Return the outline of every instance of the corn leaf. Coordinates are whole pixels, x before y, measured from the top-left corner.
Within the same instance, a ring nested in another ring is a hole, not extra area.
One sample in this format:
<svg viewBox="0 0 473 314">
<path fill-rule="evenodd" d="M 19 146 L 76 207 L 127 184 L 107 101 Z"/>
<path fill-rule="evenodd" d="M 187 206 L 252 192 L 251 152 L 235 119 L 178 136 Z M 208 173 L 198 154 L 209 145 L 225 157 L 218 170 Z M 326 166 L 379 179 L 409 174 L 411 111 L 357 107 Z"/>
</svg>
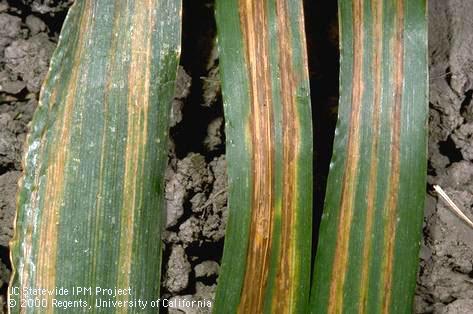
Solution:
<svg viewBox="0 0 473 314">
<path fill-rule="evenodd" d="M 340 77 L 340 100 L 339 115 L 320 231 L 311 296 L 311 313 L 411 313 L 418 265 L 418 254 L 421 231 L 426 178 L 427 100 L 427 21 L 425 0 L 339 0 L 341 64 Z"/>
<path fill-rule="evenodd" d="M 272 0 L 265 1 L 235 0 L 217 0 L 216 12 L 222 86 L 226 124 L 227 154 L 229 181 L 229 214 L 223 259 L 220 271 L 214 313 L 307 313 L 310 267 L 312 188 L 312 131 L 302 1 Z"/>
<path fill-rule="evenodd" d="M 61 298 L 54 293 L 40 298 L 46 300 L 46 307 L 22 308 L 22 313 L 48 313 L 65 311 L 52 303 L 53 299 L 66 300 L 83 300 L 88 306 L 68 310 L 75 312 L 140 312 L 137 308 L 95 308 L 96 287 L 126 289 L 131 287 L 132 295 L 126 294 L 111 298 L 117 301 L 128 301 L 132 299 L 153 300 L 159 297 L 161 257 L 160 231 L 163 223 L 164 202 L 163 197 L 164 172 L 167 158 L 167 145 L 168 119 L 180 51 L 181 0 L 146 1 L 104 0 L 77 0 L 68 14 L 44 84 L 28 138 L 24 163 L 25 174 L 20 185 L 15 236 L 11 244 L 13 271 L 10 293 L 17 306 L 10 309 L 14 313 L 20 312 L 20 301 L 28 298 L 23 288 L 42 288 L 50 290 L 63 287 L 69 289 L 69 296 Z M 72 287 L 91 287 L 93 291 L 80 297 L 72 295 Z M 148 307 L 146 311 L 157 312 Z"/>
</svg>

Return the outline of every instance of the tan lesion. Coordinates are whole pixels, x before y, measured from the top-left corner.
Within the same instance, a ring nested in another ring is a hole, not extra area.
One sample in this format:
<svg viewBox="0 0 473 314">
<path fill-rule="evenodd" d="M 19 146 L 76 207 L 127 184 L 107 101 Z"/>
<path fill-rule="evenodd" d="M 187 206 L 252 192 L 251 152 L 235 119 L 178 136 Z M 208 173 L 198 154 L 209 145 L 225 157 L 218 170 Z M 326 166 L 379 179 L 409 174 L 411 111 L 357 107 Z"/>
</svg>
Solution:
<svg viewBox="0 0 473 314">
<path fill-rule="evenodd" d="M 54 147 L 51 149 L 50 164 L 46 172 L 45 194 L 44 204 L 42 208 L 41 219 L 42 223 L 38 232 L 38 245 L 39 249 L 36 264 L 38 268 L 35 270 L 36 278 L 35 286 L 52 290 L 56 285 L 56 260 L 60 211 L 64 198 L 64 188 L 69 158 L 68 148 L 70 143 L 71 121 L 75 105 L 78 87 L 79 77 L 87 75 L 87 73 L 81 73 L 80 68 L 80 64 L 84 51 L 86 37 L 91 24 L 90 18 L 93 7 L 91 1 L 86 1 L 78 32 L 79 36 L 76 53 L 74 56 L 69 84 L 64 100 L 64 110 L 56 124 L 58 131 L 56 138 L 49 144 Z M 22 283 L 23 286 L 29 286 L 28 277 L 33 270 L 26 268 Z M 48 308 L 44 310 L 48 313 L 52 312 L 51 302 L 48 302 Z M 31 259 L 29 256 L 23 256 L 26 261 Z M 50 99 L 54 99 L 56 91 L 54 91 L 54 96 Z M 48 295 L 47 298 L 51 299 L 53 297 Z"/>
<path fill-rule="evenodd" d="M 358 174 L 358 166 L 360 159 L 360 131 L 359 126 L 361 118 L 361 111 L 363 91 L 363 61 L 364 47 L 363 42 L 364 14 L 363 10 L 364 4 L 364 0 L 353 0 L 353 69 L 351 97 L 351 110 L 348 130 L 347 157 L 342 184 L 342 188 L 335 250 L 333 262 L 328 304 L 328 313 L 339 313 L 343 312 L 343 294 L 346 272 L 348 261 L 350 233 L 354 209 L 354 200 L 356 192 L 356 181 Z"/>
<path fill-rule="evenodd" d="M 263 309 L 265 290 L 268 278 L 273 227 L 274 203 L 273 195 L 274 191 L 273 175 L 274 155 L 273 105 L 271 95 L 271 75 L 269 66 L 266 1 L 241 0 L 239 4 L 240 18 L 245 45 L 245 56 L 248 67 L 250 92 L 250 124 L 252 165 L 252 207 L 250 233 L 245 277 L 242 289 L 243 292 L 238 310 L 239 313 L 261 313 Z"/>
<path fill-rule="evenodd" d="M 295 301 L 298 297 L 298 285 L 301 275 L 299 271 L 296 231 L 297 207 L 297 197 L 298 189 L 297 182 L 298 160 L 300 152 L 300 138 L 301 134 L 300 123 L 297 108 L 297 81 L 293 66 L 292 34 L 290 28 L 291 22 L 288 13 L 288 5 L 293 5 L 284 0 L 276 1 L 277 28 L 278 32 L 279 67 L 281 75 L 280 84 L 280 93 L 283 117 L 282 128 L 283 140 L 282 144 L 283 156 L 283 172 L 281 220 L 281 247 L 279 258 L 279 263 L 276 277 L 275 292 L 273 296 L 273 310 L 286 313 L 293 313 Z M 303 64 L 307 64 L 305 53 L 302 57 Z M 302 7 L 299 7 L 299 16 L 303 16 Z M 304 38 L 303 30 L 299 37 Z M 298 77 L 302 78 L 300 72 Z M 304 21 L 299 20 L 299 24 Z"/>
<path fill-rule="evenodd" d="M 372 236 L 374 219 L 377 188 L 378 166 L 378 152 L 380 132 L 380 121 L 382 82 L 382 54 L 383 40 L 382 36 L 383 32 L 383 1 L 371 0 L 373 19 L 373 56 L 372 71 L 374 84 L 373 89 L 372 122 L 372 136 L 368 188 L 366 199 L 366 220 L 364 228 L 364 234 L 365 234 L 363 246 L 361 275 L 359 285 L 360 291 L 358 313 L 365 313 L 368 296 L 370 259 L 372 255 Z"/>
<path fill-rule="evenodd" d="M 150 95 L 152 51 L 153 46 L 151 33 L 156 22 L 156 0 L 136 1 L 132 19 L 133 30 L 130 35 L 132 39 L 130 53 L 130 65 L 128 71 L 128 98 L 127 103 L 128 117 L 125 156 L 125 167 L 123 201 L 120 220 L 121 235 L 120 244 L 120 255 L 118 267 L 119 278 L 118 287 L 130 287 L 130 279 L 134 238 L 134 228 L 136 216 L 142 208 L 143 189 L 140 183 L 145 174 L 144 164 L 142 160 L 145 152 L 148 139 L 148 113 L 150 105 Z M 121 300 L 125 300 L 129 296 L 120 296 Z"/>
<path fill-rule="evenodd" d="M 382 270 L 383 268 L 382 281 L 383 290 L 382 297 L 382 313 L 389 313 L 390 311 L 393 272 L 397 217 L 398 198 L 400 179 L 400 143 L 401 121 L 402 94 L 403 90 L 404 62 L 404 0 L 396 0 L 395 5 L 396 10 L 395 19 L 395 31 L 392 43 L 393 58 L 395 62 L 392 75 L 394 90 L 391 108 L 391 134 L 390 157 L 390 172 L 388 180 L 388 194 L 384 210 L 384 218 L 386 226 L 384 233 L 384 252 Z"/>
<path fill-rule="evenodd" d="M 278 88 L 283 121 L 276 125 L 274 118 L 274 105 L 272 97 L 272 79 L 269 58 L 269 43 L 267 7 L 266 1 L 240 0 L 239 5 L 240 18 L 245 46 L 245 55 L 250 81 L 251 115 L 248 130 L 251 137 L 252 159 L 252 206 L 250 231 L 246 270 L 238 313 L 263 313 L 271 260 L 277 254 L 277 269 L 272 300 L 268 305 L 275 311 L 287 313 L 293 312 L 294 301 L 297 297 L 297 281 L 300 275 L 296 266 L 297 257 L 295 226 L 297 210 L 297 164 L 300 146 L 300 123 L 298 116 L 296 98 L 297 81 L 292 62 L 292 47 L 289 16 L 287 11 L 289 3 L 284 0 L 276 1 L 276 17 L 278 53 L 280 79 Z M 275 167 L 275 149 L 282 149 L 282 195 L 275 195 L 274 167 Z M 271 247 L 274 240 L 274 217 L 277 210 L 281 212 L 281 238 L 278 252 L 271 252 Z M 281 127 L 282 143 L 275 143 L 275 127 Z M 303 63 L 307 62 L 306 55 L 302 55 Z M 308 79 L 302 75 L 299 79 Z M 302 5 L 300 14 L 302 17 Z"/>
<path fill-rule="evenodd" d="M 353 187 L 357 176 L 357 164 L 359 160 L 359 133 L 358 128 L 363 89 L 362 80 L 364 70 L 362 64 L 363 48 L 363 0 L 355 0 L 353 4 L 353 71 L 352 106 L 349 129 L 348 152 L 349 159 L 346 164 L 342 189 L 342 195 L 336 246 L 333 265 L 328 308 L 328 313 L 338 313 L 343 312 L 343 294 L 348 260 L 350 227 L 353 216 L 353 204 L 356 191 Z M 391 130 L 389 166 L 389 174 L 386 179 L 388 188 L 386 201 L 382 209 L 384 216 L 384 249 L 378 254 L 383 254 L 382 272 L 380 280 L 383 291 L 380 295 L 382 313 L 389 313 L 392 280 L 393 262 L 399 183 L 400 154 L 399 150 L 400 140 L 400 111 L 402 99 L 403 57 L 402 29 L 403 25 L 403 0 L 396 0 L 395 32 L 391 42 L 391 48 L 395 62 L 392 73 L 394 92 L 389 99 L 383 100 L 390 102 L 391 118 Z M 383 12 L 382 1 L 371 0 L 372 4 L 374 39 L 372 67 L 374 89 L 372 109 L 372 135 L 369 177 L 367 195 L 366 221 L 364 227 L 365 239 L 363 245 L 361 275 L 359 285 L 360 293 L 358 307 L 359 314 L 365 312 L 367 304 L 370 258 L 372 254 L 372 231 L 374 215 L 376 209 L 376 191 L 378 172 L 378 161 L 376 157 L 379 142 L 379 138 L 382 83 L 382 20 Z"/>
</svg>

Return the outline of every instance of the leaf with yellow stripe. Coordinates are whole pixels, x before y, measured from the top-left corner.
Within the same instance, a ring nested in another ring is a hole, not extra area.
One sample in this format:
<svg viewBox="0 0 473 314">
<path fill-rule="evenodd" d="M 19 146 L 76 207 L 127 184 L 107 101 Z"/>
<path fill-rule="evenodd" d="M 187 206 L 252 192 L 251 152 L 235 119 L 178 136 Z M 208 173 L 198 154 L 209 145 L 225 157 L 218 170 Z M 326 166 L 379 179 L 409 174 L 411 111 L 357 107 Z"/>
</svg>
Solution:
<svg viewBox="0 0 473 314">
<path fill-rule="evenodd" d="M 219 277 L 214 313 L 307 313 L 310 278 L 312 183 L 312 130 L 306 50 L 302 1 L 276 0 L 259 1 L 247 0 L 216 0 L 216 12 L 222 86 L 226 124 L 227 152 L 229 183 L 229 218 L 225 241 L 224 254 Z"/>
<path fill-rule="evenodd" d="M 14 313 L 48 313 L 65 311 L 56 301 L 85 301 L 68 310 L 74 312 L 141 312 L 139 308 L 131 307 L 96 308 L 95 300 L 111 298 L 97 296 L 96 286 L 102 289 L 122 289 L 123 293 L 112 300 L 127 302 L 137 299 L 154 300 L 159 297 L 161 258 L 160 234 L 164 211 L 163 188 L 167 154 L 167 137 L 169 113 L 180 50 L 181 0 L 76 0 L 66 20 L 44 84 L 28 138 L 24 160 L 25 176 L 21 179 L 15 235 L 11 243 L 13 274 L 9 296 L 18 305 L 9 309 Z M 50 290 L 56 287 L 69 289 L 68 296 L 60 297 L 54 293 L 39 297 L 42 302 L 40 307 L 19 308 L 20 301 L 35 297 L 26 295 L 24 288 L 41 288 Z M 80 297 L 73 295 L 73 287 L 92 288 Z M 146 311 L 151 313 L 157 311 L 148 307 Z"/>
<path fill-rule="evenodd" d="M 418 254 L 422 223 L 426 176 L 427 103 L 428 86 L 427 57 L 427 21 L 425 0 L 339 0 L 341 64 L 340 75 L 340 99 L 339 116 L 319 238 L 311 296 L 311 313 L 411 313 L 418 263 Z"/>
</svg>

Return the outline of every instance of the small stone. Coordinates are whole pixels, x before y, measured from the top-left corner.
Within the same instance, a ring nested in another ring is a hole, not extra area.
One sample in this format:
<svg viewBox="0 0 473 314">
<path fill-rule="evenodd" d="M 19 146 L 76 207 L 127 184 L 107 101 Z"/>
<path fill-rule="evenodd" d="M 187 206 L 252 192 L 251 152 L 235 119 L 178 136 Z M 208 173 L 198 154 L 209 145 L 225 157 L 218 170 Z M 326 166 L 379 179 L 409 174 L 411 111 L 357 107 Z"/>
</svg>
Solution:
<svg viewBox="0 0 473 314">
<path fill-rule="evenodd" d="M 46 30 L 47 28 L 46 24 L 40 19 L 37 17 L 33 15 L 28 15 L 25 22 L 29 29 L 30 29 L 31 35 L 34 35 L 40 32 L 42 32 Z"/>
<path fill-rule="evenodd" d="M 200 282 L 196 282 L 196 291 L 195 298 L 201 300 L 209 300 L 213 302 L 213 301 L 215 297 L 215 293 L 217 285 L 216 284 L 209 286 L 206 285 Z"/>
<path fill-rule="evenodd" d="M 197 241 L 201 232 L 201 222 L 196 217 L 192 216 L 179 226 L 179 231 L 178 235 L 181 240 L 184 244 L 189 244 L 195 241 Z"/>
<path fill-rule="evenodd" d="M 222 211 L 222 217 L 217 214 L 210 215 L 206 220 L 203 226 L 202 233 L 206 238 L 211 239 L 214 241 L 222 240 L 225 235 L 225 231 L 227 219 L 227 211 L 225 207 Z"/>
<path fill-rule="evenodd" d="M 208 151 L 212 151 L 216 150 L 219 146 L 223 144 L 223 135 L 221 131 L 222 129 L 223 121 L 223 117 L 219 117 L 210 122 L 208 126 L 207 131 L 207 135 L 205 139 L 204 140 L 204 144 L 206 147 Z"/>
<path fill-rule="evenodd" d="M 0 13 L 0 37 L 4 38 L 5 37 L 12 39 L 16 38 L 19 34 L 21 29 L 21 19 L 18 17 L 4 13 Z"/>
<path fill-rule="evenodd" d="M 25 82 L 21 81 L 5 81 L 1 83 L 0 84 L 0 91 L 15 95 L 22 91 L 26 86 Z"/>
<path fill-rule="evenodd" d="M 184 183 L 184 178 L 176 173 L 169 167 L 166 172 L 166 181 L 165 194 L 167 213 L 166 223 L 166 227 L 171 227 L 175 225 L 184 212 L 184 201 L 187 196 L 187 192 Z"/>
<path fill-rule="evenodd" d="M 184 248 L 180 245 L 174 245 L 172 249 L 171 254 L 169 258 L 165 281 L 164 283 L 166 288 L 171 292 L 175 293 L 179 292 L 183 290 L 188 286 L 189 280 L 189 274 L 191 271 L 191 266 L 187 259 Z"/>
<path fill-rule="evenodd" d="M 176 243 L 180 242 L 180 240 L 176 232 L 171 232 L 173 231 L 164 230 L 166 231 L 163 231 L 162 237 L 166 243 Z"/>
<path fill-rule="evenodd" d="M 170 125 L 168 125 L 172 128 L 173 127 L 182 121 L 183 116 L 182 111 L 184 106 L 184 102 L 182 100 L 178 99 L 173 99 L 171 107 L 170 121 Z"/>
<path fill-rule="evenodd" d="M 192 79 L 191 78 L 187 73 L 182 66 L 179 66 L 176 78 L 175 94 L 174 97 L 178 99 L 182 99 L 187 97 L 189 95 L 190 91 L 191 83 Z"/>
<path fill-rule="evenodd" d="M 473 163 L 465 160 L 461 160 L 463 161 L 453 163 L 447 170 L 447 176 L 450 182 L 448 182 L 454 186 L 461 187 L 468 185 L 469 182 L 473 181 Z"/>
<path fill-rule="evenodd" d="M 205 261 L 195 266 L 194 271 L 195 271 L 195 275 L 197 278 L 202 277 L 209 277 L 213 275 L 217 275 L 219 271 L 219 265 L 217 262 L 213 261 Z"/>
<path fill-rule="evenodd" d="M 0 3 L 0 12 L 3 12 L 7 11 L 9 7 L 7 2 L 5 1 L 7 0 L 2 0 Z"/>
<path fill-rule="evenodd" d="M 203 208 L 202 208 L 205 204 L 207 199 L 204 193 L 197 193 L 192 197 L 190 201 L 192 205 L 192 211 L 195 212 L 201 212 Z"/>
<path fill-rule="evenodd" d="M 16 209 L 16 203 L 17 183 L 20 177 L 21 173 L 17 171 L 10 171 L 0 176 L 0 241 L 0 245 L 7 247 L 10 240 L 13 235 L 13 223 L 15 215 Z"/>
<path fill-rule="evenodd" d="M 214 158 L 210 164 L 215 180 L 214 187 L 213 189 L 214 193 L 218 193 L 223 190 L 227 190 L 228 184 L 227 169 L 227 165 L 225 155 L 222 155 L 217 158 Z M 226 198 L 226 193 L 225 195 L 225 200 Z"/>
<path fill-rule="evenodd" d="M 27 39 L 20 39 L 13 41 L 4 51 L 5 59 L 5 68 L 10 72 L 12 76 L 17 76 L 25 82 L 28 90 L 34 93 L 39 92 L 41 85 L 49 67 L 49 62 L 56 45 L 55 43 L 51 41 L 47 34 L 43 32 L 44 33 L 39 33 Z"/>
<path fill-rule="evenodd" d="M 10 114 L 6 112 L 7 113 L 1 113 L 0 116 L 0 128 L 3 129 L 7 127 L 8 123 L 12 118 Z"/>
<path fill-rule="evenodd" d="M 206 107 L 210 107 L 215 104 L 221 89 L 219 70 L 219 66 L 215 66 L 209 70 L 207 77 L 203 78 L 203 102 L 202 106 Z"/>
<path fill-rule="evenodd" d="M 177 172 L 188 178 L 187 179 L 186 189 L 191 190 L 197 193 L 202 191 L 207 188 L 208 185 L 213 182 L 213 177 L 211 172 L 208 168 L 205 159 L 205 157 L 197 153 L 190 153 L 183 159 L 178 161 L 177 166 Z"/>
<path fill-rule="evenodd" d="M 469 299 L 458 299 L 444 307 L 440 314 L 469 314 L 473 313 L 473 300 Z"/>
</svg>

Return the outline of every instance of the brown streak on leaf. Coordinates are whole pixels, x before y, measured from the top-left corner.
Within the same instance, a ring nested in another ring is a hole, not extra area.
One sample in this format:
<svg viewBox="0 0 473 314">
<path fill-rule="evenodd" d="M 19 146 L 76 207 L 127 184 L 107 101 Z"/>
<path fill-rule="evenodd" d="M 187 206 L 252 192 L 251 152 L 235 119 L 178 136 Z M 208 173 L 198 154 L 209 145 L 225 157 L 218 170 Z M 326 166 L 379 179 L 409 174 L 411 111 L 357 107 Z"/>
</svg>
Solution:
<svg viewBox="0 0 473 314">
<path fill-rule="evenodd" d="M 79 75 L 87 75 L 87 73 L 80 73 L 80 64 L 77 63 L 80 59 L 85 48 L 85 36 L 89 33 L 87 30 L 90 26 L 90 14 L 92 10 L 91 1 L 86 1 L 83 15 L 80 24 L 76 55 L 74 57 L 74 62 L 65 100 L 64 111 L 62 114 L 63 120 L 58 122 L 57 126 L 60 128 L 59 137 L 55 140 L 55 144 L 51 143 L 55 148 L 51 150 L 50 163 L 46 173 L 45 193 L 44 194 L 44 205 L 42 209 L 42 223 L 39 231 L 38 250 L 36 277 L 36 287 L 39 287 L 50 290 L 54 289 L 56 285 L 56 263 L 58 232 L 58 227 L 61 204 L 63 200 L 64 184 L 66 171 L 66 167 L 68 162 L 68 150 L 70 138 L 71 118 L 79 80 Z M 48 295 L 48 307 L 44 309 L 45 313 L 52 313 L 54 309 L 51 304 L 52 296 Z M 30 260 L 26 255 L 24 260 Z M 22 282 L 23 287 L 26 282 Z"/>
<path fill-rule="evenodd" d="M 350 230 L 353 214 L 353 206 L 356 190 L 356 183 L 359 158 L 359 127 L 361 116 L 361 106 L 363 91 L 363 56 L 364 52 L 363 41 L 363 4 L 364 0 L 353 0 L 353 66 L 352 89 L 352 107 L 349 125 L 347 156 L 342 186 L 341 199 L 339 218 L 339 225 L 337 229 L 337 238 L 333 264 L 328 307 L 328 313 L 339 313 L 343 312 L 343 290 L 348 260 Z"/>
<path fill-rule="evenodd" d="M 246 46 L 246 58 L 250 80 L 251 122 L 253 179 L 252 186 L 252 215 L 245 277 L 242 289 L 243 293 L 238 309 L 238 313 L 261 313 L 263 309 L 265 291 L 269 269 L 270 252 L 272 237 L 274 206 L 273 193 L 274 185 L 273 181 L 274 151 L 272 118 L 273 114 L 271 94 L 271 83 L 269 66 L 266 1 L 239 0 L 240 21 Z"/>
<path fill-rule="evenodd" d="M 304 1 L 298 1 L 299 3 L 298 21 L 299 25 L 299 37 L 301 45 L 302 50 L 300 56 L 300 57 L 302 61 L 302 68 L 304 72 L 304 77 L 299 78 L 299 80 L 302 80 L 309 81 L 309 75 L 307 71 L 309 71 L 308 56 L 307 48 L 306 33 L 305 27 L 304 8 Z"/>
<path fill-rule="evenodd" d="M 383 28 L 383 1 L 371 0 L 374 33 L 373 38 L 374 47 L 373 48 L 373 65 L 372 69 L 374 85 L 373 90 L 372 131 L 372 138 L 370 158 L 370 164 L 368 190 L 366 197 L 367 202 L 362 261 L 361 263 L 362 267 L 360 282 L 360 299 L 358 313 L 366 313 L 369 277 L 369 272 L 372 244 L 372 231 L 375 209 L 378 166 L 378 151 L 380 131 L 380 120 L 382 80 L 382 47 L 383 40 L 382 36 Z"/>
<path fill-rule="evenodd" d="M 291 32 L 289 27 L 290 23 L 287 10 L 287 1 L 281 0 L 276 2 L 276 8 L 279 50 L 279 66 L 281 78 L 280 83 L 282 108 L 283 116 L 282 120 L 283 144 L 283 180 L 282 213 L 281 221 L 282 223 L 280 260 L 276 277 L 275 291 L 272 302 L 273 306 L 273 311 L 284 313 L 293 313 L 293 300 L 297 298 L 297 277 L 301 274 L 297 274 L 295 269 L 296 249 L 294 226 L 296 219 L 297 171 L 297 159 L 299 151 L 300 129 L 297 113 L 296 92 L 296 83 L 294 75 L 292 61 Z M 304 15 L 301 10 L 300 15 Z"/>
<path fill-rule="evenodd" d="M 110 148 L 107 147 L 107 132 L 109 129 L 109 121 L 108 117 L 109 111 L 109 98 L 112 85 L 114 71 L 113 68 L 116 67 L 116 50 L 118 46 L 118 36 L 111 35 L 111 41 L 110 48 L 108 57 L 110 61 L 107 67 L 107 73 L 103 98 L 103 107 L 104 121 L 102 130 L 101 149 L 99 166 L 98 189 L 96 197 L 94 216 L 94 223 L 95 227 L 91 241 L 93 241 L 93 251 L 98 253 L 100 244 L 103 243 L 103 237 L 100 231 L 103 220 L 103 212 L 104 200 L 102 196 L 104 191 L 104 183 L 106 150 Z M 126 22 L 126 15 L 122 16 L 123 9 L 122 8 L 123 4 L 121 1 L 117 1 L 114 6 L 112 34 L 116 34 L 123 23 Z M 92 269 L 90 275 L 91 278 L 95 278 L 97 270 L 97 258 L 95 255 L 92 260 Z M 123 52 L 128 54 L 128 51 Z"/>
<path fill-rule="evenodd" d="M 144 175 L 144 165 L 142 160 L 148 137 L 147 133 L 150 87 L 150 73 L 152 52 L 151 33 L 156 13 L 155 9 L 156 5 L 154 0 L 135 1 L 132 25 L 134 30 L 130 35 L 132 39 L 131 54 L 131 60 L 128 77 L 128 123 L 125 158 L 124 197 L 120 221 L 121 231 L 119 269 L 119 279 L 118 286 L 126 287 L 130 285 L 131 265 L 134 237 L 134 225 L 136 216 L 142 209 L 142 198 L 140 184 L 141 179 Z M 128 297 L 123 296 L 123 301 Z"/>
<path fill-rule="evenodd" d="M 391 302 L 391 293 L 394 251 L 396 226 L 397 220 L 396 218 L 397 214 L 396 210 L 398 203 L 400 160 L 400 139 L 401 117 L 402 94 L 403 84 L 403 68 L 404 64 L 403 55 L 404 50 L 403 39 L 404 13 L 404 0 L 396 0 L 395 33 L 393 52 L 395 61 L 394 74 L 394 94 L 392 114 L 391 153 L 391 166 L 389 178 L 387 203 L 385 209 L 386 228 L 384 234 L 385 252 L 383 266 L 383 276 L 382 313 L 389 313 L 389 309 Z"/>
</svg>

